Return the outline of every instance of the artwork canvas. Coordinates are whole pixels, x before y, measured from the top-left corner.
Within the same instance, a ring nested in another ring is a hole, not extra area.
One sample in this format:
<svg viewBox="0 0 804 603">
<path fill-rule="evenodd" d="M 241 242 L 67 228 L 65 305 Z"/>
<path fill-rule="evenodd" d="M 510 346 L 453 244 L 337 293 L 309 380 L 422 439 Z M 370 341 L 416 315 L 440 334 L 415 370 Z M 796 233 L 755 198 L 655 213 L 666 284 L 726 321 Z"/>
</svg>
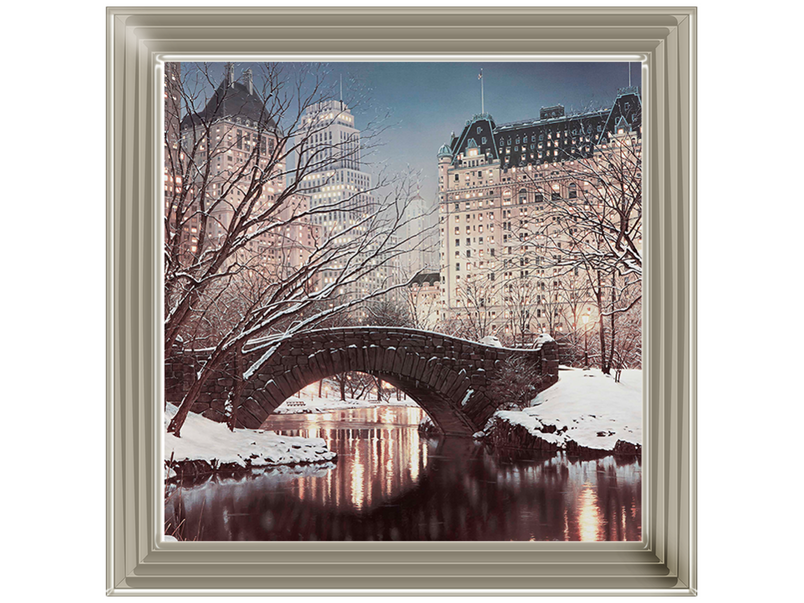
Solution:
<svg viewBox="0 0 804 603">
<path fill-rule="evenodd" d="M 642 541 L 643 378 L 642 373 L 642 68 L 634 62 L 221 62 L 164 63 L 164 538 L 169 541 Z"/>
</svg>

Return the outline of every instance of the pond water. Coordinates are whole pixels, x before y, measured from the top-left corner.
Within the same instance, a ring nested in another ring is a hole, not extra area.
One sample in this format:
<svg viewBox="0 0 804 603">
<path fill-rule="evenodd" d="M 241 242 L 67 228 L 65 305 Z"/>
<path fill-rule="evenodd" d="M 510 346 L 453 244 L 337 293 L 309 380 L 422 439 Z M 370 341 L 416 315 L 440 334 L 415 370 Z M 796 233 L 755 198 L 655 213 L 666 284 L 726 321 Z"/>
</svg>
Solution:
<svg viewBox="0 0 804 603">
<path fill-rule="evenodd" d="M 589 461 L 519 450 L 492 450 L 467 438 L 428 439 L 416 430 L 423 413 L 418 407 L 384 406 L 337 411 L 319 415 L 272 415 L 263 427 L 288 435 L 323 438 L 338 456 L 334 462 L 321 465 L 273 468 L 234 478 L 211 477 L 202 481 L 186 482 L 170 487 L 164 511 L 168 532 L 189 540 L 237 541 L 242 540 L 375 540 L 560 541 L 641 540 L 641 463 L 638 458 L 606 457 Z"/>
</svg>

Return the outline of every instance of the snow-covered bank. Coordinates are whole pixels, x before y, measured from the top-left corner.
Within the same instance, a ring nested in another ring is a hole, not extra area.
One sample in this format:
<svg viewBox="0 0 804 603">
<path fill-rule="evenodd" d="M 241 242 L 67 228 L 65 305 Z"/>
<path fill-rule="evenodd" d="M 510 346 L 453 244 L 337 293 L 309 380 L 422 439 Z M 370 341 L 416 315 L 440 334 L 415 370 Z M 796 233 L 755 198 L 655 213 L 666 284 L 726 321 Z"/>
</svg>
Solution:
<svg viewBox="0 0 804 603">
<path fill-rule="evenodd" d="M 206 473 L 217 471 L 234 471 L 256 467 L 327 462 L 337 456 L 328 449 L 323 439 L 284 436 L 260 430 L 238 429 L 230 431 L 226 425 L 209 420 L 190 412 L 182 428 L 180 439 L 170 434 L 165 434 L 164 447 L 166 463 L 170 463 L 168 478 L 178 475 Z M 168 404 L 165 414 L 165 427 L 176 412 L 178 407 Z"/>
<path fill-rule="evenodd" d="M 390 400 L 381 401 L 348 398 L 344 400 L 320 397 L 316 396 L 312 397 L 306 396 L 302 397 L 292 396 L 274 410 L 274 414 L 296 414 L 309 413 L 313 414 L 324 413 L 338 410 L 360 408 L 371 408 L 379 406 L 418 406 L 415 402 L 409 399 L 400 401 Z"/>
<path fill-rule="evenodd" d="M 485 428 L 477 436 L 497 446 L 518 446 L 549 451 L 563 450 L 571 454 L 640 453 L 642 444 L 642 370 L 624 370 L 619 384 L 597 369 L 585 370 L 561 367 L 558 383 L 541 393 L 531 402 L 531 406 L 521 411 L 497 411 Z"/>
</svg>

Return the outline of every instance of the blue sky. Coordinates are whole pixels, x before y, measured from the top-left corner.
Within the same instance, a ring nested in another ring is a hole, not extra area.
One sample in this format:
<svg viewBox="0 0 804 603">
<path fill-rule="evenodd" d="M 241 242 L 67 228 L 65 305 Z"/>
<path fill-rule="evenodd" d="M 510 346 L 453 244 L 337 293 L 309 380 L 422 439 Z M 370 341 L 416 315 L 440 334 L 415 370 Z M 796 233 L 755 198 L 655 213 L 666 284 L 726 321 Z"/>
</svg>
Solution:
<svg viewBox="0 0 804 603">
<path fill-rule="evenodd" d="M 357 127 L 363 129 L 368 122 L 387 115 L 383 122 L 387 127 L 382 136 L 383 145 L 369 159 L 371 166 L 367 171 L 376 171 L 381 163 L 392 173 L 410 169 L 421 173 L 422 183 L 421 195 L 429 200 L 435 198 L 437 187 L 436 154 L 439 147 L 449 141 L 451 131 L 459 133 L 467 120 L 481 111 L 481 93 L 478 75 L 482 67 L 485 93 L 485 109 L 498 124 L 538 117 L 540 107 L 563 104 L 567 111 L 611 106 L 618 89 L 629 84 L 629 64 L 609 62 L 349 62 L 320 64 L 336 96 L 342 77 L 345 101 L 360 98 L 353 108 Z M 641 85 L 640 64 L 630 63 L 631 85 Z M 245 68 L 252 67 L 256 75 L 260 72 L 256 65 L 236 62 L 235 73 L 238 79 Z M 223 63 L 216 65 L 214 72 L 220 71 L 219 82 L 223 72 Z M 300 64 L 291 64 L 291 70 Z"/>
</svg>

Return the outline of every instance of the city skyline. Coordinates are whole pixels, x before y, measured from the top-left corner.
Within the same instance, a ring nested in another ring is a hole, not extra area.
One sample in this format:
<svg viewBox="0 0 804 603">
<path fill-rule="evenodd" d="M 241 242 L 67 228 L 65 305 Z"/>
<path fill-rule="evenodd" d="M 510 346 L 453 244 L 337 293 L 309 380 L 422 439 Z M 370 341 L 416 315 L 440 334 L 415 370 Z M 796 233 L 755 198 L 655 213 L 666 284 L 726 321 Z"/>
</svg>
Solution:
<svg viewBox="0 0 804 603">
<path fill-rule="evenodd" d="M 365 169 L 375 176 L 382 168 L 393 174 L 411 172 L 421 174 L 421 196 L 435 206 L 438 184 L 435 157 L 440 146 L 449 142 L 451 132 L 460 132 L 468 119 L 481 112 L 481 83 L 478 77 L 482 68 L 485 111 L 491 114 L 498 125 L 530 119 L 538 119 L 540 108 L 562 104 L 567 113 L 610 107 L 621 87 L 642 85 L 639 63 L 611 62 L 462 62 L 340 62 L 320 63 L 326 86 L 333 98 L 338 98 L 342 87 L 344 100 L 355 117 L 355 126 L 362 130 L 370 123 L 379 123 L 387 128 L 379 138 L 381 144 L 364 158 Z M 252 69 L 258 78 L 260 63 L 235 62 L 235 77 L 240 78 L 246 69 Z M 209 64 L 209 74 L 216 84 L 223 78 L 224 66 L 223 62 Z M 283 62 L 290 71 L 300 70 L 311 63 Z M 193 63 L 183 63 L 183 69 L 192 68 Z"/>
</svg>

